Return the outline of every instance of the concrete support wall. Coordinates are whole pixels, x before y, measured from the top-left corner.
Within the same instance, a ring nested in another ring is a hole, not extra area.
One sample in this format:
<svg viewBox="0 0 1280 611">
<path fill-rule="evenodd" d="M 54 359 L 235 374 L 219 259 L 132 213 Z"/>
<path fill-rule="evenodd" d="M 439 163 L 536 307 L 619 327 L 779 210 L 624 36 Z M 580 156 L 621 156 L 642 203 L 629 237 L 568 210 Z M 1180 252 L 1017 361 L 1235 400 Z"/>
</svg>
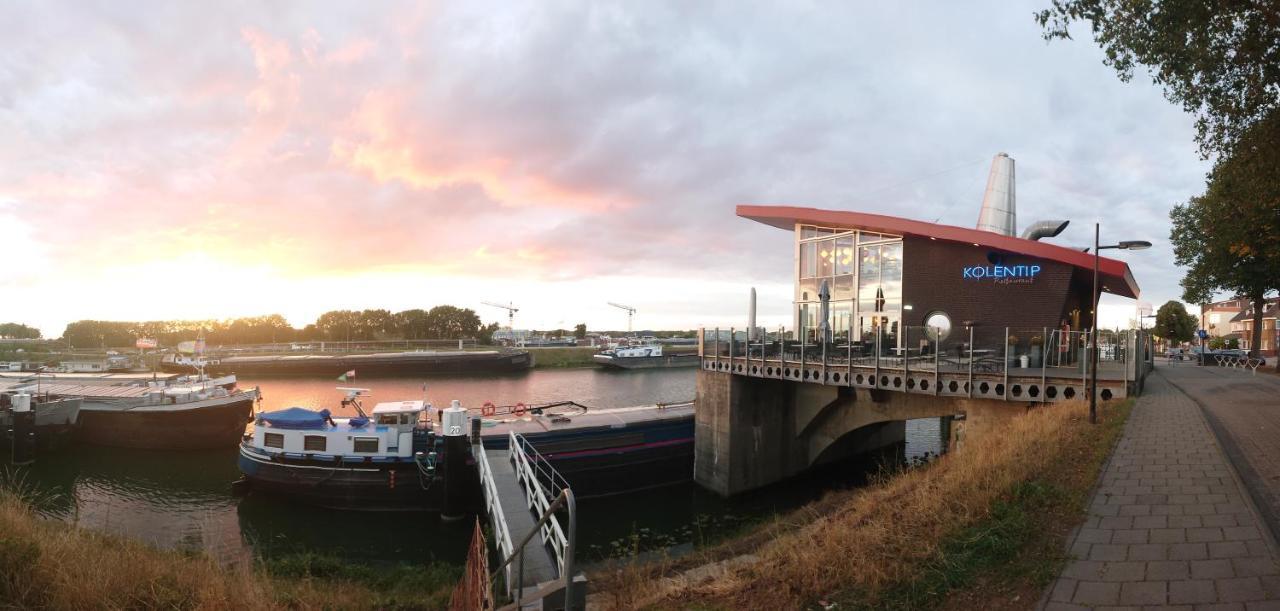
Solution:
<svg viewBox="0 0 1280 611">
<path fill-rule="evenodd" d="M 901 442 L 905 439 L 905 420 L 966 414 L 961 434 L 970 436 L 1009 417 L 1026 412 L 1023 404 L 998 401 L 963 399 L 739 376 L 724 372 L 699 370 L 697 381 L 696 434 L 694 476 L 699 484 L 722 495 L 729 496 L 775 483 L 817 464 Z"/>
</svg>

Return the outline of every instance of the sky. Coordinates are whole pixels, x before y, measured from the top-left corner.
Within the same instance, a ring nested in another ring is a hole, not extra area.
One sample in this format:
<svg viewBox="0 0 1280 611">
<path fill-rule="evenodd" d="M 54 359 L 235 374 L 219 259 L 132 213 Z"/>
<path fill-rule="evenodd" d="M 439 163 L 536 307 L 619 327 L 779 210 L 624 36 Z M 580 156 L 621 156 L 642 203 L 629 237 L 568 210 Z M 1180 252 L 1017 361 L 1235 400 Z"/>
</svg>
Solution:
<svg viewBox="0 0 1280 611">
<path fill-rule="evenodd" d="M 200 319 L 279 313 L 301 327 L 326 310 L 458 305 L 505 324 L 506 312 L 482 302 L 515 302 L 519 328 L 625 328 L 626 314 L 607 302 L 634 305 L 637 330 L 745 325 L 749 287 L 758 289 L 761 325 L 791 324 L 791 233 L 734 216 L 738 204 L 777 204 L 866 211 L 963 226 L 975 224 L 992 155 L 1004 151 L 1016 160 L 1019 229 L 1040 218 L 1071 219 L 1058 244 L 1091 244 L 1092 223 L 1101 220 L 1103 240 L 1147 239 L 1154 248 L 1118 255 L 1130 264 L 1147 301 L 1156 306 L 1181 295 L 1169 239 L 1168 209 L 1202 191 L 1207 164 L 1197 155 L 1192 118 L 1164 99 L 1148 77 L 1121 83 L 1085 30 L 1074 41 L 1046 43 L 1032 15 L 1047 1 L 954 3 L 533 2 L 369 3 L 280 2 L 154 3 L 8 1 L 0 11 L 0 237 L 7 261 L 0 269 L 0 320 L 32 324 L 55 338 L 70 320 Z M 1125 326 L 1135 302 L 1106 296 L 1101 308 L 1104 326 Z"/>
</svg>

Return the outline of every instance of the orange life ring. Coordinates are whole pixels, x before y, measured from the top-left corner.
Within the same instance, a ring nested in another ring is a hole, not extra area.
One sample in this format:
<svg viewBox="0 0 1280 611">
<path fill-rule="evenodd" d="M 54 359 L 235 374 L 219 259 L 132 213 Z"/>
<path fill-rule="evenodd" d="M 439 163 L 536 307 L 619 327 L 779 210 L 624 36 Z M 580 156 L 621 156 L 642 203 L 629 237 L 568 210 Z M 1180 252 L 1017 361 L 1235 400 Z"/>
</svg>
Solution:
<svg viewBox="0 0 1280 611">
<path fill-rule="evenodd" d="M 496 414 L 496 408 L 494 404 L 490 402 L 485 402 L 482 407 L 482 416 L 492 416 Z"/>
<path fill-rule="evenodd" d="M 523 416 L 526 412 L 526 405 L 522 403 L 517 403 L 514 408 L 513 412 L 515 416 L 519 417 Z"/>
</svg>

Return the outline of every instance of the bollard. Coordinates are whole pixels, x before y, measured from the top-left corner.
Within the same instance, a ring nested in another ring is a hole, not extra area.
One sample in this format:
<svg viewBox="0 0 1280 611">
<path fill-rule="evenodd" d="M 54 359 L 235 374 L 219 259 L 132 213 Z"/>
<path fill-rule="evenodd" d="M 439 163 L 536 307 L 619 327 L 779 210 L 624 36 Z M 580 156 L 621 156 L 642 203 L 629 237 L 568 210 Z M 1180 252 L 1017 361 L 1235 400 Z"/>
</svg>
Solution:
<svg viewBox="0 0 1280 611">
<path fill-rule="evenodd" d="M 469 449 L 468 440 L 468 417 L 467 410 L 463 408 L 458 400 L 453 400 L 450 407 L 442 411 L 442 432 L 444 436 L 443 469 L 444 498 L 441 518 L 456 519 L 464 516 L 468 505 L 467 491 L 471 489 L 467 484 L 467 461 Z"/>
<path fill-rule="evenodd" d="M 31 406 L 31 394 L 18 394 L 13 397 L 12 411 L 13 425 L 11 431 L 12 464 L 17 465 L 23 465 L 35 462 L 36 444 L 35 413 Z"/>
</svg>

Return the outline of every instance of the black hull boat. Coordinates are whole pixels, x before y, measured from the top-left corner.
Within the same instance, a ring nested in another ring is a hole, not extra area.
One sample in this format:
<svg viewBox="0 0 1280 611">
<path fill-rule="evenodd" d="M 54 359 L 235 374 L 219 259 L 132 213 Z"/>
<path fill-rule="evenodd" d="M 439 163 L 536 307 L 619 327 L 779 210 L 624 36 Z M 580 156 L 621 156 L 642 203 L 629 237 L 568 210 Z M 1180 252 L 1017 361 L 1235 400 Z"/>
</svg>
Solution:
<svg viewBox="0 0 1280 611">
<path fill-rule="evenodd" d="M 437 423 L 426 417 L 430 407 L 419 401 L 378 404 L 371 419 L 330 419 L 326 413 L 296 408 L 259 415 L 254 432 L 240 444 L 241 489 L 302 503 L 338 509 L 438 511 L 452 514 L 481 511 L 483 504 L 477 464 L 466 439 L 436 435 Z M 613 495 L 686 482 L 692 478 L 694 421 L 692 403 L 678 405 L 556 412 L 540 410 L 498 420 L 484 420 L 481 440 L 487 450 L 507 450 L 512 431 L 522 435 L 564 478 L 580 498 Z M 458 430 L 471 431 L 465 419 Z M 396 406 L 404 406 L 397 421 Z"/>
<path fill-rule="evenodd" d="M 34 421 L 34 430 L 37 447 L 50 448 L 61 446 L 68 442 L 77 428 L 81 406 L 81 400 L 77 398 L 68 398 L 54 399 L 46 397 L 31 397 L 30 409 L 35 412 Z M 14 426 L 13 394 L 0 394 L 0 443 L 12 443 L 11 434 Z"/>
<path fill-rule="evenodd" d="M 427 351 L 350 355 L 243 356 L 209 359 L 203 362 L 204 369 L 212 375 L 292 376 L 296 375 L 337 377 L 354 369 L 362 376 L 409 376 L 451 373 L 502 373 L 523 371 L 532 367 L 533 361 L 528 352 L 509 350 L 485 350 L 481 351 Z M 160 364 L 164 371 L 187 373 L 195 370 L 197 365 L 167 356 Z"/>
<path fill-rule="evenodd" d="M 157 450 L 193 450 L 235 447 L 243 436 L 246 424 L 252 420 L 253 406 L 257 396 L 256 391 L 242 391 L 207 398 L 175 403 L 141 404 L 97 398 L 85 398 L 80 414 L 79 439 L 85 443 L 115 447 Z"/>
</svg>

